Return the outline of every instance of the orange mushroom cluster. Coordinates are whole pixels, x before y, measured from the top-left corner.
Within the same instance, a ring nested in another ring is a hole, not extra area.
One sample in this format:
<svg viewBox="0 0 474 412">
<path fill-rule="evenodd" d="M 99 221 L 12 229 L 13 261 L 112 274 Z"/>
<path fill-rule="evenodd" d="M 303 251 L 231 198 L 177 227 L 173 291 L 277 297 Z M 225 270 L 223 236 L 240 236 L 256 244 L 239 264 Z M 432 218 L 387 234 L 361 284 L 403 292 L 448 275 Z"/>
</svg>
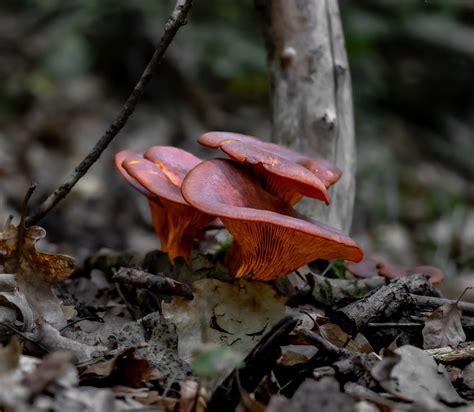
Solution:
<svg viewBox="0 0 474 412">
<path fill-rule="evenodd" d="M 340 178 L 342 171 L 325 160 L 308 158 L 286 148 L 259 140 L 253 137 L 233 133 L 209 132 L 199 137 L 199 143 L 212 148 L 221 148 L 231 159 L 215 159 L 202 161 L 191 154 L 180 149 L 169 147 L 154 147 L 146 151 L 143 155 L 128 151 L 118 153 L 115 160 L 118 169 L 128 182 L 148 198 L 155 230 L 160 238 L 162 249 L 168 253 L 171 261 L 179 255 L 190 263 L 193 240 L 202 234 L 206 226 L 218 217 L 234 238 L 233 244 L 226 255 L 224 263 L 234 277 L 244 277 L 255 280 L 267 281 L 281 277 L 315 259 L 344 259 L 356 262 L 362 259 L 363 253 L 360 247 L 349 237 L 341 231 L 305 217 L 294 210 L 292 206 L 305 195 L 329 203 L 328 188 Z"/>
</svg>

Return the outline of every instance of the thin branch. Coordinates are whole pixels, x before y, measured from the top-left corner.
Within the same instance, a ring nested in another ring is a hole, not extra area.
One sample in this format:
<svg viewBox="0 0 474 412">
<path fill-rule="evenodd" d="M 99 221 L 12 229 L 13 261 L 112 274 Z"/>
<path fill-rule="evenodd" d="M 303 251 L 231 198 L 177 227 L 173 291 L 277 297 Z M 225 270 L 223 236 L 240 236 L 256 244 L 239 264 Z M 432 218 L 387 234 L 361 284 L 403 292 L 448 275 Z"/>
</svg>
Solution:
<svg viewBox="0 0 474 412">
<path fill-rule="evenodd" d="M 131 268 L 125 268 L 121 267 L 112 277 L 112 281 L 129 284 L 133 285 L 138 288 L 143 288 L 159 294 L 174 295 L 186 297 L 188 299 L 193 299 L 193 295 L 192 288 L 188 285 L 179 282 L 166 276 L 161 273 L 153 275 L 144 271 Z"/>
<path fill-rule="evenodd" d="M 14 274 L 20 268 L 22 256 L 23 256 L 23 249 L 25 238 L 25 229 L 26 231 L 25 221 L 27 217 L 28 209 L 28 203 L 31 196 L 36 188 L 36 184 L 32 183 L 29 187 L 25 195 L 22 205 L 21 214 L 21 218 L 18 231 L 18 235 L 16 253 L 16 261 L 15 265 Z"/>
<path fill-rule="evenodd" d="M 177 0 L 176 5 L 171 15 L 165 25 L 165 30 L 160 42 L 137 84 L 126 101 L 117 117 L 110 125 L 100 139 L 89 153 L 81 162 L 70 176 L 43 202 L 35 213 L 27 219 L 26 226 L 30 226 L 35 224 L 40 220 L 68 194 L 74 186 L 97 160 L 115 137 L 125 125 L 128 119 L 134 111 L 138 102 L 143 94 L 146 86 L 159 66 L 168 47 L 171 43 L 180 27 L 187 23 L 186 17 L 192 5 L 192 0 Z"/>
<path fill-rule="evenodd" d="M 422 296 L 414 294 L 409 294 L 414 300 L 417 305 L 421 306 L 425 306 L 433 308 L 438 308 L 439 306 L 453 304 L 457 304 L 464 314 L 470 316 L 474 316 L 474 303 L 453 300 L 430 296 Z"/>
</svg>

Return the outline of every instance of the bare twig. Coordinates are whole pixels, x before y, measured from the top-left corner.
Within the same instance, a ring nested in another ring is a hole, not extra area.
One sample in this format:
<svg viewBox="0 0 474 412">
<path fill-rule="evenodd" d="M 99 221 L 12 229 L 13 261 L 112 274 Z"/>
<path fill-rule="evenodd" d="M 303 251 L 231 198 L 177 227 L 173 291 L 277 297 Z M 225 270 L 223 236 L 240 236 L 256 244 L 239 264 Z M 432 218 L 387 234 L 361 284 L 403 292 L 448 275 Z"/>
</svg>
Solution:
<svg viewBox="0 0 474 412">
<path fill-rule="evenodd" d="M 415 294 L 411 294 L 412 299 L 416 302 L 417 305 L 422 306 L 428 306 L 426 307 L 436 308 L 443 305 L 450 304 L 457 304 L 464 314 L 471 316 L 474 316 L 474 303 L 453 300 L 436 297 L 430 296 L 420 296 Z"/>
<path fill-rule="evenodd" d="M 16 272 L 20 266 L 21 260 L 23 253 L 23 249 L 25 233 L 26 226 L 25 225 L 25 221 L 27 217 L 28 207 L 28 203 L 31 196 L 36 188 L 36 184 L 31 184 L 28 189 L 25 195 L 22 205 L 21 218 L 18 231 L 18 235 L 16 253 L 16 264 L 14 272 Z"/>
<path fill-rule="evenodd" d="M 335 355 L 339 357 L 342 357 L 350 352 L 344 348 L 340 348 L 335 345 L 327 340 L 317 333 L 307 329 L 303 328 L 297 328 L 296 331 L 297 335 L 301 336 L 308 340 L 320 349 L 324 351 Z"/>
<path fill-rule="evenodd" d="M 154 275 L 143 271 L 131 268 L 120 268 L 117 273 L 114 274 L 112 280 L 117 282 L 130 284 L 136 287 L 141 288 L 148 289 L 156 293 L 162 294 L 183 296 L 189 299 L 193 299 L 193 293 L 190 286 L 171 279 L 162 274 L 158 274 Z"/>
<path fill-rule="evenodd" d="M 186 17 L 192 5 L 192 0 L 177 0 L 176 5 L 171 15 L 165 25 L 165 30 L 160 42 L 137 84 L 126 101 L 117 117 L 110 125 L 100 139 L 89 153 L 81 162 L 70 176 L 42 203 L 36 212 L 27 219 L 26 226 L 30 226 L 37 223 L 41 219 L 59 202 L 70 192 L 73 187 L 97 160 L 115 137 L 125 125 L 128 119 L 134 111 L 140 98 L 143 94 L 146 86 L 159 66 L 168 47 L 172 41 L 180 27 L 186 24 Z"/>
</svg>

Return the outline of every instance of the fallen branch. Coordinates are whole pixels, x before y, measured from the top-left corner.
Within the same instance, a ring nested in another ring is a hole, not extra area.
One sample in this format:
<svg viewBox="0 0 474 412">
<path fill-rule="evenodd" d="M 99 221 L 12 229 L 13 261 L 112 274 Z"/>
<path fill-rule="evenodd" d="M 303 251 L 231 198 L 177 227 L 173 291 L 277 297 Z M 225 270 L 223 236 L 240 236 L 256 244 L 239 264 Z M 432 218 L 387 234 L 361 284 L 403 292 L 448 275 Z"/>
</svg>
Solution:
<svg viewBox="0 0 474 412">
<path fill-rule="evenodd" d="M 80 179 L 86 174 L 89 169 L 98 159 L 111 142 L 126 124 L 129 117 L 133 114 L 138 102 L 142 96 L 146 86 L 149 82 L 159 66 L 168 47 L 171 43 L 180 27 L 186 24 L 186 17 L 192 5 L 192 0 L 177 0 L 176 5 L 171 15 L 165 25 L 164 33 L 158 46 L 136 85 L 116 118 L 110 125 L 97 143 L 71 174 L 40 206 L 37 211 L 26 220 L 26 226 L 28 227 L 35 224 L 40 220 L 66 196 Z"/>
<path fill-rule="evenodd" d="M 417 305 L 422 306 L 426 306 L 432 308 L 437 308 L 443 305 L 450 304 L 457 304 L 460 309 L 462 310 L 463 314 L 467 315 L 474 316 L 474 303 L 452 300 L 438 297 L 428 296 L 420 296 L 412 293 L 411 297 L 416 303 Z"/>
<path fill-rule="evenodd" d="M 374 292 L 336 311 L 335 316 L 340 322 L 339 324 L 347 331 L 353 333 L 366 327 L 369 322 L 374 322 L 385 321 L 400 313 L 409 306 L 413 306 L 416 302 L 412 296 L 415 295 L 436 295 L 437 293 L 427 278 L 422 275 L 412 275 L 412 276 L 401 278 L 386 285 L 381 287 Z"/>
</svg>

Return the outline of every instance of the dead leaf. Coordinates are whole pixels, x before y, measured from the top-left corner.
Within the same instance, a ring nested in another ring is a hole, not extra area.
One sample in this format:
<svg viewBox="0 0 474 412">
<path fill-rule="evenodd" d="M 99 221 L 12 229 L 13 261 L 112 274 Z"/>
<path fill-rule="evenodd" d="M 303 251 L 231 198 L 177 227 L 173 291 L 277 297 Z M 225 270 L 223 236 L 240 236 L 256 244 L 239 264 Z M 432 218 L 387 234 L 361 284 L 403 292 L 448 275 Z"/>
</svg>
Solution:
<svg viewBox="0 0 474 412">
<path fill-rule="evenodd" d="M 282 347 L 282 354 L 279 360 L 279 364 L 285 367 L 291 367 L 297 365 L 306 363 L 311 358 L 297 350 L 301 347 L 307 349 L 313 349 L 313 355 L 316 351 L 315 346 L 303 345 L 304 346 L 291 345 L 290 347 L 295 349 L 290 351 L 289 346 Z"/>
<path fill-rule="evenodd" d="M 145 383 L 151 380 L 156 380 L 160 378 L 159 371 L 149 366 L 148 360 L 135 357 L 135 347 L 130 347 L 125 349 L 111 359 L 93 365 L 88 367 L 80 374 L 81 384 L 101 387 L 117 385 L 127 386 L 135 388 L 141 386 Z"/>
<path fill-rule="evenodd" d="M 22 247 L 22 255 L 20 258 L 20 270 L 33 272 L 42 280 L 48 283 L 61 282 L 68 278 L 74 269 L 75 265 L 75 260 L 67 255 L 63 255 L 40 252 L 36 251 L 36 243 L 46 236 L 46 231 L 42 228 L 38 226 L 33 226 L 24 230 L 25 234 L 24 243 Z M 19 228 L 13 224 L 9 224 L 3 232 L 0 232 L 0 265 L 4 266 L 4 271 L 8 273 L 14 273 L 17 266 L 17 247 Z"/>
<path fill-rule="evenodd" d="M 443 365 L 438 365 L 432 357 L 421 349 L 409 345 L 405 345 L 395 350 L 395 356 L 385 357 L 373 367 L 371 372 L 373 377 L 379 382 L 380 386 L 393 395 L 405 400 L 431 403 L 440 401 L 449 405 L 460 405 L 465 403 L 455 390 L 450 380 L 446 370 Z"/>
<path fill-rule="evenodd" d="M 329 377 L 325 377 L 318 381 L 307 379 L 299 386 L 291 400 L 291 407 L 283 410 L 298 412 L 317 410 L 319 409 L 328 412 L 347 412 L 354 411 L 354 401 L 346 394 L 341 392 L 339 383 L 336 379 Z"/>
<path fill-rule="evenodd" d="M 35 248 L 37 241 L 45 237 L 46 233 L 41 227 L 35 226 L 25 229 L 24 241 L 19 252 L 18 245 L 19 228 L 10 223 L 0 235 L 0 264 L 6 273 L 15 273 L 19 291 L 24 294 L 33 312 L 35 320 L 41 317 L 49 323 L 59 328 L 65 326 L 65 319 L 59 301 L 51 289 L 51 283 L 63 281 L 69 277 L 75 268 L 75 260 L 69 256 L 39 252 Z"/>
<path fill-rule="evenodd" d="M 194 300 L 190 301 L 184 298 L 176 297 L 168 304 L 163 304 L 163 315 L 167 321 L 176 325 L 179 339 L 178 344 L 178 353 L 185 361 L 190 362 L 193 351 L 199 348 L 203 342 L 227 345 L 240 354 L 246 356 L 272 326 L 284 316 L 286 299 L 278 294 L 271 286 L 263 283 L 238 280 L 231 283 L 224 282 L 214 279 L 203 279 L 193 283 Z"/>
<path fill-rule="evenodd" d="M 461 310 L 456 303 L 439 306 L 428 318 L 427 318 L 422 332 L 423 336 L 423 347 L 426 349 L 433 349 L 447 346 L 456 347 L 460 343 L 466 341 L 466 336 L 461 323 Z"/>
<path fill-rule="evenodd" d="M 24 375 L 33 371 L 40 360 L 29 356 L 21 356 L 22 349 L 17 340 L 14 336 L 9 344 L 4 347 L 0 347 L 0 410 L 13 411 L 20 410 L 24 411 L 31 410 L 27 403 L 28 393 L 27 389 L 22 382 Z"/>
<path fill-rule="evenodd" d="M 71 353 L 58 351 L 47 355 L 36 368 L 36 369 L 26 376 L 23 381 L 24 386 L 27 388 L 29 396 L 28 397 L 29 402 L 32 402 L 34 398 L 46 389 L 49 385 L 53 383 L 69 369 L 74 367 L 71 362 L 73 357 Z"/>
<path fill-rule="evenodd" d="M 22 323 L 20 330 L 25 331 L 29 331 L 33 327 L 34 319 L 33 313 L 30 306 L 27 301 L 25 295 L 17 290 L 12 291 L 14 292 L 0 292 L 0 306 L 13 308 L 17 312 L 16 316 L 16 320 Z"/>
<path fill-rule="evenodd" d="M 12 371 L 18 368 L 20 360 L 20 356 L 22 352 L 21 346 L 16 336 L 13 336 L 9 344 L 4 347 L 0 347 L 0 376 L 8 374 Z"/>
<path fill-rule="evenodd" d="M 474 389 L 474 362 L 470 362 L 463 370 L 462 372 L 463 382 L 465 385 L 471 389 Z"/>
<path fill-rule="evenodd" d="M 332 323 L 327 323 L 319 326 L 319 331 L 322 336 L 330 342 L 337 346 L 341 348 L 345 348 L 351 351 L 355 352 L 370 353 L 374 351 L 370 344 L 367 340 L 361 333 L 357 333 L 356 338 L 352 338 L 337 325 Z"/>
</svg>

